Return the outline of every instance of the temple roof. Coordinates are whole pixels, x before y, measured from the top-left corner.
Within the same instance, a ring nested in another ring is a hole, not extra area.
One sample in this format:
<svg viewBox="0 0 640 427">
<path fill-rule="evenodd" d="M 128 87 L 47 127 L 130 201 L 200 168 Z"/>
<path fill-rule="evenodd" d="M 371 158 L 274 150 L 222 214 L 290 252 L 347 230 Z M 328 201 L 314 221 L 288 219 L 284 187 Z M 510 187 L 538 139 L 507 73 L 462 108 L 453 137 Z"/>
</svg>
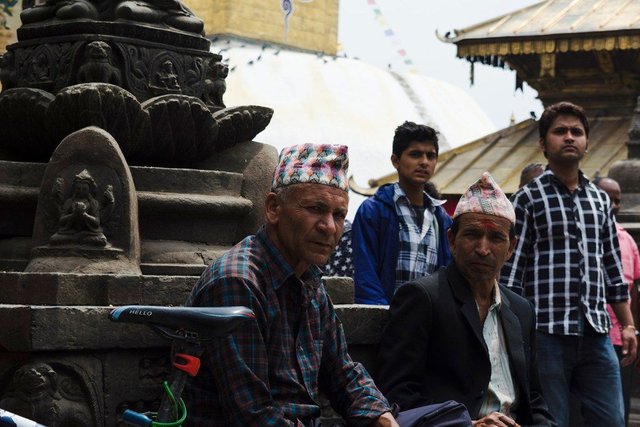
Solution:
<svg viewBox="0 0 640 427">
<path fill-rule="evenodd" d="M 640 1 L 634 0 L 547 0 L 513 12 L 460 30 L 454 30 L 454 34 L 447 33 L 443 40 L 454 43 L 458 46 L 458 57 L 478 55 L 503 55 L 597 50 L 640 49 Z"/>
<path fill-rule="evenodd" d="M 547 163 L 539 147 L 537 122 L 533 118 L 519 123 L 443 153 L 439 157 L 437 168 L 432 180 L 442 195 L 460 195 L 485 171 L 489 171 L 504 191 L 510 195 L 518 189 L 521 170 L 531 162 Z M 590 119 L 589 149 L 581 163 L 581 169 L 590 179 L 597 175 L 606 176 L 614 162 L 628 158 L 626 144 L 631 117 L 626 117 L 606 117 Z M 397 181 L 397 174 L 393 173 L 382 177 L 375 181 L 372 188 L 362 188 L 351 183 L 352 189 L 366 195 L 372 195 L 380 184 Z"/>
</svg>

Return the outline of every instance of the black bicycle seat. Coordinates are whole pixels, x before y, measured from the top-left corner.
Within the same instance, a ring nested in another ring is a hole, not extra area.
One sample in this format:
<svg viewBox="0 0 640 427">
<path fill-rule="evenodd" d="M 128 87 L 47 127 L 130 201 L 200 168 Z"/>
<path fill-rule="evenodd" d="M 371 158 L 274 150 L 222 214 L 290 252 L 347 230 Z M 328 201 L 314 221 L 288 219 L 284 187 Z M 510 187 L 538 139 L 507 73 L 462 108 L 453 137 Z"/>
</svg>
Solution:
<svg viewBox="0 0 640 427">
<path fill-rule="evenodd" d="M 177 307 L 129 305 L 113 309 L 109 315 L 110 320 L 117 322 L 146 324 L 151 326 L 164 327 L 198 333 L 202 337 L 210 338 L 227 336 L 237 327 L 244 322 L 254 319 L 255 315 L 251 309 L 242 306 L 220 307 Z"/>
</svg>

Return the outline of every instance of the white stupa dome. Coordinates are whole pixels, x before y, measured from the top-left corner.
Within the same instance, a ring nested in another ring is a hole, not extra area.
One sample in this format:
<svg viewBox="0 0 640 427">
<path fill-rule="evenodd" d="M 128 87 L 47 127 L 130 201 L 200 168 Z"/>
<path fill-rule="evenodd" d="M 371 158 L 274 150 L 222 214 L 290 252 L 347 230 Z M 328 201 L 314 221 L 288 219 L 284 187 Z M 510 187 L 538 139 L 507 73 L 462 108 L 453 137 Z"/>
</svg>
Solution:
<svg viewBox="0 0 640 427">
<path fill-rule="evenodd" d="M 440 132 L 440 153 L 496 131 L 495 126 L 472 98 L 460 89 L 450 84 L 418 74 L 384 69 L 354 59 L 303 52 L 269 45 L 218 37 L 212 44 L 212 52 L 221 54 L 230 67 L 224 99 L 227 106 L 256 104 L 273 108 L 274 114 L 270 124 L 254 140 L 275 146 L 279 150 L 286 146 L 302 143 L 332 143 L 349 145 L 350 154 L 350 173 L 359 185 L 366 186 L 369 179 L 380 177 L 394 171 L 390 161 L 392 142 L 395 128 L 406 120 L 429 125 Z M 353 217 L 363 197 L 352 193 L 349 218 Z"/>
</svg>

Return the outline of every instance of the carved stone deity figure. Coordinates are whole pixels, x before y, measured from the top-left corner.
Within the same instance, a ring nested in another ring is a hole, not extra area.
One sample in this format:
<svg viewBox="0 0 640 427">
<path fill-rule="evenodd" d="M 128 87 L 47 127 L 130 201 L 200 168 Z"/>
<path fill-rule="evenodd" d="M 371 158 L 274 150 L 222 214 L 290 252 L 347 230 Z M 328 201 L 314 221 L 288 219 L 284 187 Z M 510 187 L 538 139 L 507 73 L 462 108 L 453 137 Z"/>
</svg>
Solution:
<svg viewBox="0 0 640 427">
<path fill-rule="evenodd" d="M 172 90 L 179 90 L 180 86 L 178 82 L 177 75 L 174 70 L 174 64 L 169 60 L 165 60 L 156 74 L 156 85 L 162 88 Z"/>
<path fill-rule="evenodd" d="M 56 372 L 48 365 L 42 363 L 26 365 L 17 370 L 14 375 L 13 382 L 15 389 L 13 394 L 4 398 L 0 402 L 5 409 L 13 411 L 18 414 L 35 420 L 48 426 L 56 424 L 58 416 L 57 412 L 56 403 L 61 398 L 57 390 Z"/>
<path fill-rule="evenodd" d="M 102 41 L 94 41 L 87 44 L 85 48 L 85 54 L 84 63 L 79 67 L 78 74 L 78 82 L 100 82 L 118 85 L 121 83 L 121 74 L 119 69 L 112 64 L 112 49 L 108 44 Z"/>
<path fill-rule="evenodd" d="M 205 81 L 205 96 L 208 102 L 218 107 L 222 108 L 226 107 L 223 101 L 223 96 L 226 91 L 226 80 L 225 80 L 229 73 L 229 69 L 228 65 L 220 61 L 212 62 L 209 68 L 209 77 Z"/>
<path fill-rule="evenodd" d="M 71 195 L 63 204 L 58 224 L 58 231 L 50 237 L 50 244 L 86 244 L 94 246 L 107 246 L 107 241 L 101 226 L 101 211 L 108 206 L 101 207 L 100 202 L 96 199 L 97 185 L 86 169 L 74 177 L 71 191 Z M 111 186 L 108 186 L 105 192 L 105 205 L 112 205 L 114 200 Z"/>
<path fill-rule="evenodd" d="M 91 411 L 81 396 L 66 396 L 66 392 L 62 388 L 69 387 L 73 389 L 79 385 L 65 374 L 61 379 L 60 374 L 53 369 L 50 364 L 39 362 L 34 362 L 22 366 L 14 373 L 8 392 L 0 401 L 0 407 L 50 427 L 84 427 L 93 425 Z"/>
</svg>

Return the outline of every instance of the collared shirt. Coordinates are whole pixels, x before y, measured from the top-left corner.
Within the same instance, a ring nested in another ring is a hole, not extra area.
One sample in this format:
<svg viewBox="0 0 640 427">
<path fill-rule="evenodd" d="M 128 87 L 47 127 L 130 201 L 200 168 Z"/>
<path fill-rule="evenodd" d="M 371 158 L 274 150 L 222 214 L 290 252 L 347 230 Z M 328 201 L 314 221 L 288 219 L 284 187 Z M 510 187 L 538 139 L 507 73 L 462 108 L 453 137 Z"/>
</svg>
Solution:
<svg viewBox="0 0 640 427">
<path fill-rule="evenodd" d="M 438 239 L 438 224 L 434 213 L 435 207 L 444 204 L 444 201 L 433 199 L 425 191 L 424 196 L 425 205 L 424 216 L 421 229 L 417 224 L 417 216 L 415 210 L 407 196 L 397 182 L 394 186 L 394 200 L 399 221 L 399 249 L 397 265 L 395 286 L 396 290 L 406 282 L 432 273 L 437 269 Z"/>
<path fill-rule="evenodd" d="M 619 248 L 609 198 L 580 172 L 578 188 L 572 193 L 548 168 L 543 174 L 515 193 L 512 200 L 516 214 L 515 232 L 518 237 L 513 257 L 503 266 L 500 282 L 534 302 L 537 318 L 537 329 L 550 334 L 569 335 L 583 335 L 585 330 L 584 319 L 599 333 L 607 333 L 610 327 L 610 321 L 606 308 L 606 302 L 620 302 L 628 300 L 628 289 L 622 278 Z"/>
<path fill-rule="evenodd" d="M 495 411 L 511 416 L 516 398 L 516 392 L 511 374 L 505 338 L 499 318 L 499 311 L 501 304 L 501 298 L 499 288 L 496 283 L 494 297 L 483 325 L 483 336 L 488 349 L 491 367 L 491 375 L 485 399 L 482 404 L 479 413 L 479 417 L 483 417 Z"/>
<path fill-rule="evenodd" d="M 625 282 L 629 285 L 629 290 L 633 286 L 635 281 L 640 280 L 640 254 L 637 246 L 633 238 L 623 227 L 616 223 L 616 227 L 620 248 L 623 274 Z M 606 306 L 612 321 L 612 327 L 609 334 L 613 344 L 618 346 L 622 345 L 621 334 L 621 326 L 610 306 Z"/>
<path fill-rule="evenodd" d="M 263 227 L 255 236 L 247 237 L 211 265 L 202 275 L 187 301 L 189 306 L 247 306 L 255 312 L 257 320 L 237 329 L 232 336 L 218 340 L 207 347 L 205 369 L 189 384 L 185 399 L 188 403 L 190 426 L 266 426 L 299 425 L 298 420 L 308 421 L 320 416 L 319 389 L 329 398 L 335 410 L 354 425 L 367 425 L 384 412 L 389 411 L 389 404 L 361 365 L 351 360 L 341 324 L 320 280 L 320 270 L 313 266 L 298 278 L 276 248 L 271 244 Z"/>
</svg>

